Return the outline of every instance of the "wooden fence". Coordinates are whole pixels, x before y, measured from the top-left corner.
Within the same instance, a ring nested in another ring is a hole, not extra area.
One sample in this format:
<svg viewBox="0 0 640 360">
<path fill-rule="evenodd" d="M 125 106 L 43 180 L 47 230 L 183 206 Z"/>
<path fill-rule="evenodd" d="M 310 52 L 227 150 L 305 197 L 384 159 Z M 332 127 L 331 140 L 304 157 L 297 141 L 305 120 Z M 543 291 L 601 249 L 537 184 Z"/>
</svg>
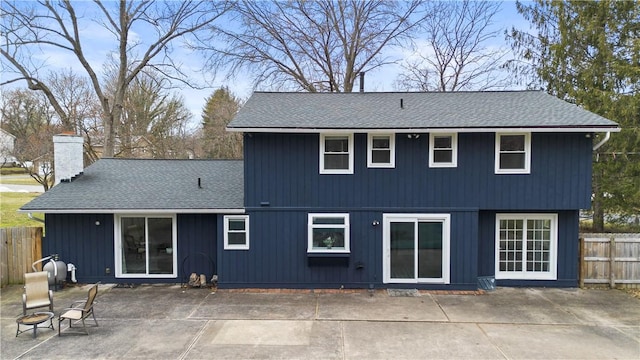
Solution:
<svg viewBox="0 0 640 360">
<path fill-rule="evenodd" d="M 24 273 L 28 272 L 32 272 L 32 264 L 36 261 L 42 258 L 42 243 L 43 227 L 22 227 L 20 228 L 0 228 L 0 285 L 4 286 L 8 284 L 21 284 L 24 280 Z"/>
<path fill-rule="evenodd" d="M 640 287 L 640 234 L 581 234 L 580 241 L 580 286 L 595 284 L 607 284 L 611 287 Z"/>
</svg>

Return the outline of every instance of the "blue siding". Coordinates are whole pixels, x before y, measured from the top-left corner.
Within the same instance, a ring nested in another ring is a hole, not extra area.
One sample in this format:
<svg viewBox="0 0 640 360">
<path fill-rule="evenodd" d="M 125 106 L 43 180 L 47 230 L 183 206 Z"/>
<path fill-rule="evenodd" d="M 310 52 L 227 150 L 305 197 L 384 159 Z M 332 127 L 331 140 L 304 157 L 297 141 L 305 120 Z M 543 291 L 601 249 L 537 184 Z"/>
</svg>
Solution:
<svg viewBox="0 0 640 360">
<path fill-rule="evenodd" d="M 181 214 L 177 215 L 178 247 L 177 257 L 178 265 L 178 279 L 119 279 L 115 277 L 114 248 L 114 214 L 47 214 L 45 218 L 46 236 L 43 241 L 43 255 L 56 253 L 60 255 L 60 259 L 66 263 L 73 263 L 77 268 L 76 274 L 78 282 L 85 283 L 93 283 L 99 281 L 106 283 L 176 282 L 180 282 L 192 272 L 207 274 L 208 281 L 215 272 L 216 244 L 216 215 L 208 214 Z M 106 268 L 110 268 L 110 274 L 106 273 Z M 185 258 L 184 265 L 184 274 L 182 269 L 182 265 Z M 96 221 L 100 221 L 100 225 L 96 225 Z"/>
<path fill-rule="evenodd" d="M 342 209 L 350 214 L 350 226 L 351 250 L 348 265 L 341 264 L 317 266 L 309 264 L 307 253 L 307 214 L 312 211 L 301 209 L 276 211 L 256 209 L 250 212 L 251 250 L 220 250 L 219 261 L 220 287 L 229 288 L 240 287 L 303 288 L 338 288 L 342 286 L 349 288 L 388 287 L 401 287 L 395 284 L 383 284 L 383 234 L 382 213 L 391 211 L 368 211 L 360 209 Z M 451 230 L 451 285 L 404 285 L 414 288 L 476 288 L 477 268 L 477 259 L 475 252 L 478 235 L 477 211 L 452 211 Z M 376 226 L 371 225 L 375 219 L 381 223 Z M 444 212 L 431 210 L 422 209 L 422 212 Z M 325 212 L 321 208 L 312 212 Z"/>
<path fill-rule="evenodd" d="M 366 134 L 355 134 L 354 175 L 319 175 L 319 134 L 245 134 L 245 205 L 250 208 L 266 201 L 273 207 L 347 208 L 358 207 L 372 208 L 458 207 L 499 210 L 554 210 L 588 208 L 590 204 L 591 160 L 591 139 L 577 133 L 532 133 L 532 146 L 531 175 L 494 175 L 494 147 L 495 135 L 491 133 L 462 133 L 458 134 L 459 150 L 458 166 L 454 168 L 428 168 L 428 135 L 424 134 L 417 139 L 409 139 L 403 134 L 396 135 L 396 169 L 371 169 L 366 166 Z"/>
<path fill-rule="evenodd" d="M 214 214 L 180 214 L 177 216 L 178 238 L 178 252 L 177 256 L 178 264 L 178 277 L 181 282 L 187 282 L 190 273 L 205 274 L 208 282 L 217 271 L 216 266 L 216 260 L 217 218 L 218 216 Z"/>
<path fill-rule="evenodd" d="M 503 286 L 543 286 L 566 287 L 573 287 L 577 286 L 578 278 L 578 246 L 579 228 L 578 230 L 579 215 L 579 211 L 558 211 L 558 235 L 557 280 L 553 281 L 509 280 L 498 280 L 497 284 Z M 478 270 L 479 276 L 493 276 L 495 272 L 495 229 L 496 225 L 495 221 L 496 211 L 484 211 L 480 213 L 479 265 Z"/>
<path fill-rule="evenodd" d="M 113 235 L 114 223 L 114 217 L 110 214 L 46 214 L 45 219 L 46 236 L 43 240 L 42 251 L 43 255 L 58 253 L 64 263 L 72 263 L 77 267 L 76 274 L 78 282 L 85 283 L 93 283 L 100 281 L 107 283 L 115 283 L 114 252 L 114 239 Z M 110 268 L 110 274 L 106 274 L 106 268 Z M 96 225 L 96 221 L 100 221 L 100 225 Z"/>
</svg>

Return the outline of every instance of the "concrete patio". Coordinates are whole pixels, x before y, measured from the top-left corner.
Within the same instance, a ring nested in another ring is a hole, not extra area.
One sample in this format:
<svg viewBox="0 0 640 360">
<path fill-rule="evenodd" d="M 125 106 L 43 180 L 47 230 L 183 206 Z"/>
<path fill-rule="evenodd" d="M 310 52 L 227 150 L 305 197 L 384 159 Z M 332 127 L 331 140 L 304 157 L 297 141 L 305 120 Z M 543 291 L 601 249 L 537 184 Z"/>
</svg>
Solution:
<svg viewBox="0 0 640 360">
<path fill-rule="evenodd" d="M 54 322 L 55 330 L 39 329 L 37 338 L 33 339 L 30 332 L 16 336 L 16 319 L 22 311 L 20 286 L 3 287 L 0 299 L 1 358 L 48 359 L 127 358 L 150 359 L 230 359 L 248 358 L 309 359 L 422 359 L 426 358 L 537 359 L 640 359 L 640 300 L 618 290 L 545 289 L 531 288 L 502 288 L 480 295 L 422 293 L 418 296 L 390 296 L 387 291 L 273 292 L 268 293 L 217 291 L 206 288 L 183 288 L 178 285 L 148 285 L 131 288 L 117 288 L 112 285 L 101 285 L 95 309 L 100 327 L 89 328 L 90 336 L 70 334 L 57 337 L 58 323 Z M 54 293 L 55 314 L 75 300 L 85 298 L 89 285 L 69 287 Z"/>
</svg>

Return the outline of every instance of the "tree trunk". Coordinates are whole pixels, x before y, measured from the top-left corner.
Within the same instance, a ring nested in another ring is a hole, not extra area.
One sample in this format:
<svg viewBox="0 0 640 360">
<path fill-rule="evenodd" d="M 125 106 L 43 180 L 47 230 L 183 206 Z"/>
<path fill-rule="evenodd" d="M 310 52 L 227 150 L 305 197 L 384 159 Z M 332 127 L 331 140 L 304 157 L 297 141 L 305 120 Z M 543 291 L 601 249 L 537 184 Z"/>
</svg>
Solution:
<svg viewBox="0 0 640 360">
<path fill-rule="evenodd" d="M 602 205 L 603 199 L 603 195 L 600 189 L 601 176 L 600 169 L 594 166 L 593 181 L 593 211 L 592 230 L 595 232 L 604 232 L 604 210 Z"/>
</svg>

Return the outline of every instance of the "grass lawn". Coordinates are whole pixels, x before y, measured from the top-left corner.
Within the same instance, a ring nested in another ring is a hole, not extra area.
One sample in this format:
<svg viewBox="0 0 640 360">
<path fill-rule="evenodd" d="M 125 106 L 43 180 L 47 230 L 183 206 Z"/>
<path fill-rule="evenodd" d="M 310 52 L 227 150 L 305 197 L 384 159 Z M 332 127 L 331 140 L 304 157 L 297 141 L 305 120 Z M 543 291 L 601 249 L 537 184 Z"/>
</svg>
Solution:
<svg viewBox="0 0 640 360">
<path fill-rule="evenodd" d="M 40 184 L 31 177 L 28 175 L 24 174 L 20 174 L 18 175 L 2 175 L 0 179 L 0 183 L 4 184 L 21 185 L 34 185 L 43 186 Z"/>
<path fill-rule="evenodd" d="M 20 207 L 39 195 L 39 193 L 6 192 L 5 192 L 0 192 L 0 227 L 30 227 L 34 226 L 38 227 L 42 227 L 43 223 L 29 219 L 27 213 L 18 213 L 17 211 Z M 43 219 L 43 214 L 38 213 L 34 213 L 32 216 Z"/>
</svg>

